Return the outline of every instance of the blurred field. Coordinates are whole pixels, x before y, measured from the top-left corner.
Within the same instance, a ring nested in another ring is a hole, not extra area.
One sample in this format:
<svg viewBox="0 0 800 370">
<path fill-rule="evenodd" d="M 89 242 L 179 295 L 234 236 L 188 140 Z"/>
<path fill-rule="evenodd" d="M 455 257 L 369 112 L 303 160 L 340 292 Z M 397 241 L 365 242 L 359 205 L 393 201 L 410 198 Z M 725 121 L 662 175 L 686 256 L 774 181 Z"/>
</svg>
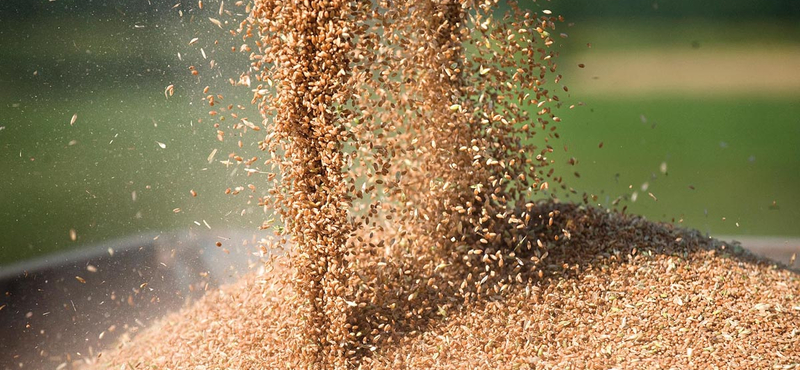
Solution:
<svg viewBox="0 0 800 370">
<path fill-rule="evenodd" d="M 618 209 L 627 206 L 629 212 L 644 214 L 652 219 L 671 221 L 715 235 L 800 235 L 800 195 L 796 190 L 800 183 L 800 91 L 800 28 L 796 23 L 729 23 L 725 22 L 652 20 L 648 22 L 578 23 L 569 33 L 564 76 L 571 93 L 568 104 L 586 103 L 560 112 L 564 121 L 558 128 L 569 151 L 557 150 L 553 155 L 561 165 L 574 155 L 579 161 L 575 168 L 580 178 L 562 165 L 562 173 L 571 187 L 597 195 L 597 204 L 609 207 L 620 197 Z"/>
<path fill-rule="evenodd" d="M 710 96 L 750 96 L 754 94 L 774 96 L 779 98 L 800 95 L 800 47 L 782 46 L 766 47 L 755 45 L 747 48 L 731 47 L 692 49 L 674 49 L 664 48 L 640 51 L 617 51 L 587 52 L 575 57 L 584 63 L 585 68 L 572 68 L 569 78 L 577 82 L 573 87 L 576 91 L 586 94 L 613 94 L 618 97 L 634 97 L 643 95 Z"/>
<path fill-rule="evenodd" d="M 628 204 L 628 212 L 644 214 L 652 219 L 677 222 L 716 235 L 800 235 L 800 198 L 797 193 L 800 182 L 800 149 L 800 99 L 793 97 L 784 98 L 734 97 L 711 98 L 642 96 L 619 99 L 610 94 L 606 96 L 586 96 L 587 105 L 563 113 L 564 123 L 558 128 L 569 153 L 557 146 L 555 157 L 568 183 L 575 188 L 598 196 L 597 205 L 609 206 L 618 197 L 624 197 L 618 208 Z M 579 160 L 574 170 L 581 174 L 577 179 L 565 163 L 571 155 Z M 635 203 L 629 200 L 635 191 L 638 197 Z M 663 163 L 667 172 L 661 173 Z"/>
<path fill-rule="evenodd" d="M 223 32 L 199 21 L 189 22 L 187 17 L 121 21 L 84 19 L 2 24 L 4 45 L 0 50 L 0 80 L 3 84 L 0 108 L 0 230 L 4 231 L 0 265 L 147 230 L 200 229 L 224 230 L 228 225 L 256 228 L 264 216 L 255 201 L 265 190 L 231 199 L 223 195 L 225 187 L 259 183 L 258 175 L 249 177 L 219 163 L 234 149 L 234 141 L 218 144 L 213 128 L 198 122 L 208 111 L 199 106 L 203 85 L 221 85 L 246 65 L 223 55 L 228 46 L 211 44 Z M 606 207 L 621 196 L 619 206 L 655 219 L 679 222 L 712 234 L 800 236 L 800 99 L 799 82 L 800 28 L 795 22 L 693 22 L 665 21 L 583 22 L 561 29 L 570 36 L 562 41 L 561 71 L 571 92 L 566 104 L 586 103 L 571 110 L 562 108 L 561 137 L 553 157 L 571 187 L 597 195 L 596 203 Z M 191 79 L 187 66 L 209 64 L 187 40 L 199 35 L 207 53 L 227 68 L 213 74 L 204 70 L 199 79 Z M 248 91 L 222 90 L 231 103 L 249 103 Z M 260 156 L 256 147 L 237 149 L 242 156 Z M 173 83 L 177 94 L 166 100 L 163 89 Z M 206 160 L 213 149 L 220 150 L 212 164 Z M 580 162 L 573 168 L 565 163 L 573 155 Z M 70 228 L 77 231 L 77 241 L 70 241 Z M 77 123 L 70 127 L 70 118 L 77 113 Z M 196 199 L 188 194 L 192 189 L 200 193 Z"/>
<path fill-rule="evenodd" d="M 213 131 L 196 122 L 201 112 L 192 109 L 185 98 L 176 96 L 168 102 L 160 91 L 164 88 L 153 86 L 150 93 L 145 89 L 134 95 L 123 95 L 107 90 L 102 97 L 91 95 L 75 95 L 68 101 L 50 101 L 44 106 L 28 102 L 4 111 L 0 134 L 0 165 L 4 173 L 0 188 L 0 229 L 5 232 L 4 247 L 0 249 L 0 264 L 65 249 L 147 231 L 167 232 L 176 229 L 208 229 L 204 222 L 215 228 L 224 229 L 225 215 L 236 211 L 237 216 L 246 205 L 244 200 L 226 200 L 222 190 L 236 183 L 223 165 L 210 165 L 206 159 L 214 148 L 222 148 Z M 248 227 L 250 219 L 239 217 L 240 226 Z M 78 240 L 70 241 L 70 230 L 75 230 Z M 69 124 L 72 114 L 78 114 L 74 127 Z M 189 190 L 196 190 L 198 197 L 192 197 Z M 218 160 L 227 158 L 221 153 Z"/>
<path fill-rule="evenodd" d="M 187 22 L 178 22 L 178 15 L 161 19 L 134 14 L 126 16 L 116 12 L 101 17 L 86 13 L 67 13 L 31 23 L 13 20 L 0 24 L 0 33 L 9 39 L 0 50 L 0 99 L 0 170 L 4 174 L 0 186 L 0 229 L 5 233 L 0 253 L 0 265 L 148 231 L 162 232 L 211 229 L 223 236 L 228 229 L 257 228 L 264 215 L 245 195 L 233 200 L 223 194 L 225 188 L 259 182 L 256 176 L 246 180 L 243 171 L 220 164 L 235 147 L 235 141 L 217 142 L 215 128 L 201 122 L 209 111 L 200 104 L 204 85 L 222 86 L 217 91 L 233 102 L 248 104 L 252 94 L 246 89 L 234 89 L 224 83 L 229 75 L 236 76 L 247 64 L 228 51 L 231 40 L 221 29 L 209 27 L 210 22 L 188 22 L 191 13 L 187 11 Z M 195 47 L 187 45 L 190 38 L 203 35 L 202 47 L 216 60 L 217 70 L 210 72 L 209 63 Z M 194 78 L 188 73 L 188 67 L 195 64 L 204 73 Z M 242 154 L 259 155 L 258 151 L 248 146 L 237 151 Z M 163 92 L 168 85 L 175 85 L 175 94 L 167 98 Z M 255 111 L 244 109 L 241 117 L 257 117 Z M 210 164 L 207 157 L 215 148 L 219 153 Z M 77 118 L 73 126 L 69 124 L 74 114 Z M 75 230 L 76 240 L 71 240 L 71 230 Z M 214 46 L 214 38 L 225 41 Z M 198 197 L 191 197 L 190 190 L 196 191 Z"/>
</svg>

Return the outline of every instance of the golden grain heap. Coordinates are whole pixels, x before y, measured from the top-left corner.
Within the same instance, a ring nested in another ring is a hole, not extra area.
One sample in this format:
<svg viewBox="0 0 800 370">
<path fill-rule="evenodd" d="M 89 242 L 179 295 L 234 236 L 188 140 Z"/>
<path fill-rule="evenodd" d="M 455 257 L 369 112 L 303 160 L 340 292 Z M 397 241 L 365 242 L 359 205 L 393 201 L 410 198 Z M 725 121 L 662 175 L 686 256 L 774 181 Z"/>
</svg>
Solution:
<svg viewBox="0 0 800 370">
<path fill-rule="evenodd" d="M 554 213 L 554 222 L 538 226 L 533 233 L 550 244 L 540 269 L 521 273 L 528 283 L 518 283 L 499 294 L 457 305 L 458 295 L 428 301 L 439 305 L 435 316 L 424 322 L 405 319 L 406 311 L 421 307 L 421 302 L 395 302 L 399 307 L 383 312 L 396 320 L 395 341 L 386 341 L 359 360 L 357 367 L 365 369 L 516 369 L 699 368 L 796 369 L 800 359 L 800 276 L 778 268 L 774 264 L 735 252 L 734 246 L 715 242 L 697 233 L 650 222 L 642 218 L 573 205 L 544 202 L 532 208 L 532 213 Z M 100 358 L 116 369 L 194 369 L 198 368 L 265 369 L 304 369 L 308 364 L 299 358 L 300 317 L 287 306 L 294 288 L 281 277 L 289 267 L 280 261 L 273 271 L 260 275 L 252 274 L 236 284 L 211 292 L 191 307 L 168 316 Z M 571 238 L 554 240 L 567 229 Z M 406 285 L 415 282 L 410 275 Z"/>
<path fill-rule="evenodd" d="M 544 11 L 540 14 L 493 0 L 305 1 L 256 0 L 238 32 L 253 45 L 251 72 L 266 134 L 258 146 L 269 154 L 269 195 L 260 201 L 281 216 L 276 225 L 282 237 L 274 247 L 286 252 L 271 262 L 272 271 L 211 294 L 179 316 L 171 316 L 108 356 L 112 365 L 170 368 L 419 368 L 523 368 L 606 367 L 652 356 L 678 356 L 672 365 L 714 363 L 716 351 L 725 351 L 721 337 L 702 331 L 725 328 L 732 341 L 745 330 L 770 329 L 775 336 L 757 337 L 770 346 L 754 360 L 742 351 L 740 364 L 798 364 L 798 323 L 798 280 L 788 273 L 724 261 L 708 253 L 716 246 L 698 234 L 590 208 L 536 201 L 564 184 L 549 166 L 560 100 L 555 91 L 562 90 L 551 33 L 562 19 Z M 678 271 L 705 284 L 706 274 L 735 271 L 717 285 L 744 284 L 743 274 L 765 273 L 762 284 L 786 283 L 767 294 L 737 291 L 745 305 L 760 300 L 764 321 L 748 321 L 730 294 L 717 294 L 692 282 L 679 282 Z M 683 334 L 688 339 L 706 338 L 702 345 L 679 340 Z M 630 319 L 610 314 L 629 309 Z M 715 312 L 714 304 L 728 305 Z"/>
</svg>

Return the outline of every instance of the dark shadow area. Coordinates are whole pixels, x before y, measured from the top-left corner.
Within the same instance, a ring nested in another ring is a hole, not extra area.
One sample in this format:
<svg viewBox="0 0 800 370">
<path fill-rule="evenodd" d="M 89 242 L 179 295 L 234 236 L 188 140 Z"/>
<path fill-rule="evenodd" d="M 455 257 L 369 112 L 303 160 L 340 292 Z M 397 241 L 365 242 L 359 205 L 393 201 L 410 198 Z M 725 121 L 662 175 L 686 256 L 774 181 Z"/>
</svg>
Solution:
<svg viewBox="0 0 800 370">
<path fill-rule="evenodd" d="M 207 290 L 236 280 L 259 262 L 259 258 L 254 256 L 256 237 L 245 233 L 224 233 L 226 240 L 208 233 L 187 232 L 179 234 L 143 235 L 114 241 L 85 249 L 81 252 L 50 256 L 40 260 L 3 268 L 0 275 L 0 369 L 72 368 L 75 363 L 96 361 L 102 358 L 102 351 L 115 343 L 121 334 L 134 334 L 169 312 L 177 310 L 202 296 Z M 215 246 L 220 239 L 225 242 L 224 248 Z"/>
</svg>

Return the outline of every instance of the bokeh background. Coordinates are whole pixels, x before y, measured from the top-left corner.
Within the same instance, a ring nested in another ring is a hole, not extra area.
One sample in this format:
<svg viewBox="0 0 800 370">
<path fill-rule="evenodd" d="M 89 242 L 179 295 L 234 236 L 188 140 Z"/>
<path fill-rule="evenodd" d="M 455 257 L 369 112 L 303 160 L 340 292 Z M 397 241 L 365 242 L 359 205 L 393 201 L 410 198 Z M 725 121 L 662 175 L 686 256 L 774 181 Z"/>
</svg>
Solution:
<svg viewBox="0 0 800 370">
<path fill-rule="evenodd" d="M 231 52 L 243 42 L 227 33 L 243 19 L 245 10 L 229 1 L 206 0 L 202 10 L 197 2 L 142 0 L 3 0 L 0 7 L 0 267 L 137 234 L 195 230 L 222 234 L 231 230 L 256 230 L 266 216 L 256 202 L 266 191 L 260 187 L 262 173 L 246 174 L 241 165 L 223 163 L 232 151 L 245 158 L 262 155 L 256 147 L 260 132 L 219 142 L 201 90 L 207 85 L 243 116 L 259 122 L 248 88 L 229 84 L 249 67 L 245 54 Z M 583 191 L 594 196 L 592 203 L 694 228 L 713 236 L 800 238 L 800 3 L 793 0 L 644 0 L 555 0 L 521 3 L 535 10 L 548 9 L 567 18 L 559 29 L 560 71 L 570 89 L 563 97 L 561 140 L 553 157 L 562 176 L 580 195 L 561 198 L 578 201 Z M 225 188 L 246 187 L 239 195 L 224 195 Z M 174 85 L 174 96 L 164 95 L 168 85 Z"/>
</svg>

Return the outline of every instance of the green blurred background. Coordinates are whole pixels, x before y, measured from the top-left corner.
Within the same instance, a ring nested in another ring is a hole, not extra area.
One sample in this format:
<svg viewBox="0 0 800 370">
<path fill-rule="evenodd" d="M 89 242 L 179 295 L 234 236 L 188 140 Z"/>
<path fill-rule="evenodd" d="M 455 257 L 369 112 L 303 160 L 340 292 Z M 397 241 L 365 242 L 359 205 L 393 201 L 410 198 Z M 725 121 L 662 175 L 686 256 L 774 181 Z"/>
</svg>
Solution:
<svg viewBox="0 0 800 370">
<path fill-rule="evenodd" d="M 260 184 L 259 173 L 248 177 L 241 166 L 220 164 L 231 151 L 245 158 L 262 155 L 255 146 L 259 133 L 248 133 L 241 150 L 233 137 L 219 143 L 201 91 L 207 85 L 227 103 L 244 105 L 239 115 L 259 122 L 258 113 L 249 105 L 251 91 L 228 84 L 249 66 L 246 57 L 229 49 L 241 44 L 227 33 L 244 17 L 244 9 L 226 1 L 220 16 L 220 1 L 206 1 L 202 10 L 196 2 L 39 0 L 5 0 L 0 3 L 0 211 L 0 265 L 139 233 L 192 229 L 256 229 L 265 216 L 256 203 L 264 188 L 225 196 L 225 188 Z M 800 2 L 788 0 L 633 1 L 556 0 L 523 5 L 564 15 L 567 20 L 559 29 L 560 69 L 570 94 L 562 93 L 560 140 L 553 158 L 569 186 L 597 196 L 595 203 L 608 208 L 618 198 L 620 207 L 656 220 L 672 221 L 716 235 L 800 236 Z M 175 94 L 167 99 L 164 90 L 174 84 Z M 574 168 L 566 162 L 571 156 L 579 160 Z M 222 29 L 209 20 L 209 16 L 222 22 Z M 188 67 L 195 66 L 200 74 L 192 76 Z M 210 164 L 208 157 L 214 149 L 218 151 Z"/>
</svg>

